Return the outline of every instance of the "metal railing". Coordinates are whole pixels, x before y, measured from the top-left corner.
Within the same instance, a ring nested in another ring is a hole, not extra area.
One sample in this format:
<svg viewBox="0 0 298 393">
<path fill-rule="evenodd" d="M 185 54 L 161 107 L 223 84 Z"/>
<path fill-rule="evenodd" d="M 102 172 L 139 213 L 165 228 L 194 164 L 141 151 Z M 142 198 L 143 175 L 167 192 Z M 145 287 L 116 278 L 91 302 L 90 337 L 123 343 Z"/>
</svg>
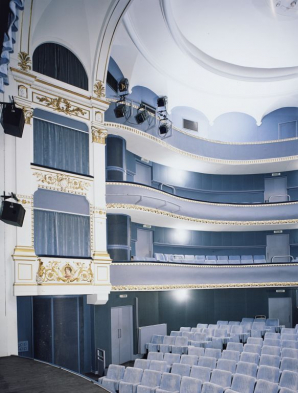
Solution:
<svg viewBox="0 0 298 393">
<path fill-rule="evenodd" d="M 173 191 L 174 196 L 176 194 L 176 190 L 174 186 L 163 183 L 160 183 L 159 188 L 160 186 L 160 190 L 163 190 L 163 186 L 165 186 L 172 189 Z"/>
<path fill-rule="evenodd" d="M 290 195 L 288 194 L 284 194 L 280 195 L 270 195 L 268 199 L 268 202 L 270 202 L 270 199 L 276 197 L 287 197 L 287 201 L 288 201 L 292 200 L 290 199 Z"/>
<path fill-rule="evenodd" d="M 273 262 L 275 258 L 291 258 L 291 262 L 295 261 L 294 260 L 294 257 L 291 255 L 276 255 L 271 258 L 271 262 Z"/>
</svg>

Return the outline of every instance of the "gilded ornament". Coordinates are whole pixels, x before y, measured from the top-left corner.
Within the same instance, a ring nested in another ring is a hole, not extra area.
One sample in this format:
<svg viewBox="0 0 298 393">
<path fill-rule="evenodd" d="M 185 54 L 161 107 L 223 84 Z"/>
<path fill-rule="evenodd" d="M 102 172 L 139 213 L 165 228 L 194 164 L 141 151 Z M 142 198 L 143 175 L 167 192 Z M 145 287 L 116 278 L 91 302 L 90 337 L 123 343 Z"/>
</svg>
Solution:
<svg viewBox="0 0 298 393">
<path fill-rule="evenodd" d="M 25 119 L 25 124 L 31 125 L 29 124 L 31 124 L 31 120 L 33 116 L 33 110 L 32 108 L 22 107 Z"/>
<path fill-rule="evenodd" d="M 82 191 L 84 192 L 88 190 L 90 183 L 70 176 L 63 174 L 49 173 L 45 173 L 35 172 L 34 174 L 37 178 L 40 183 L 46 185 L 53 186 L 63 192 L 78 191 Z"/>
<path fill-rule="evenodd" d="M 93 283 L 93 274 L 91 261 L 88 266 L 81 262 L 77 262 L 62 264 L 58 261 L 51 261 L 45 266 L 41 259 L 38 259 L 39 263 L 39 266 L 36 277 L 37 284 L 41 285 L 47 282 L 56 282 L 71 283 L 80 282 Z"/>
<path fill-rule="evenodd" d="M 26 52 L 19 52 L 18 57 L 19 60 L 18 65 L 21 69 L 21 70 L 26 71 L 31 70 L 31 60 L 29 56 Z"/>
<path fill-rule="evenodd" d="M 102 81 L 97 81 L 99 82 L 96 82 L 94 86 L 94 90 L 93 90 L 95 94 L 98 98 L 104 97 L 105 95 L 105 88 Z"/>
<path fill-rule="evenodd" d="M 73 106 L 70 102 L 70 101 L 64 98 L 58 97 L 59 98 L 39 97 L 37 96 L 38 101 L 42 103 L 45 103 L 46 106 L 51 108 L 55 111 L 67 114 L 68 115 L 73 115 L 77 116 L 80 115 L 84 116 L 87 112 L 81 108 Z"/>
<path fill-rule="evenodd" d="M 105 144 L 105 142 L 107 135 L 108 135 L 107 130 L 99 128 L 92 126 L 92 142 L 101 144 Z"/>
</svg>

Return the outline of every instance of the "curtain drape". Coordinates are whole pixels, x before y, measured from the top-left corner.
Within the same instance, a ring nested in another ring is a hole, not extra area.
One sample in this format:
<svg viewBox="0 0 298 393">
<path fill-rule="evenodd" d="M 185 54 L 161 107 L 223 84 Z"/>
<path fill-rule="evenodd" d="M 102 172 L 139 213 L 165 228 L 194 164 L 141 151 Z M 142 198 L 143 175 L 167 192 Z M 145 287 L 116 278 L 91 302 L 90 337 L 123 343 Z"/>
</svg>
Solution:
<svg viewBox="0 0 298 393">
<path fill-rule="evenodd" d="M 6 2 L 3 1 L 0 8 L 0 14 L 1 12 L 0 19 L 1 23 L 4 30 L 4 37 L 3 42 L 0 42 L 1 47 L 0 48 L 0 93 L 4 93 L 4 85 L 9 85 L 8 76 L 8 66 L 10 59 L 10 55 L 14 50 L 15 36 L 18 29 L 18 10 L 24 10 L 24 0 L 10 0 L 8 8 L 8 16 L 6 11 Z"/>
<path fill-rule="evenodd" d="M 90 257 L 90 217 L 50 211 L 34 209 L 34 239 L 35 251 L 37 255 L 52 255 L 74 257 Z"/>
<path fill-rule="evenodd" d="M 45 166 L 87 175 L 89 174 L 89 134 L 87 133 L 75 130 L 56 124 L 37 119 L 34 119 L 34 163 Z"/>
<path fill-rule="evenodd" d="M 51 77 L 66 83 L 76 86 L 85 90 L 88 90 L 88 80 L 86 72 L 80 60 L 68 49 L 56 43 L 45 43 L 36 48 L 33 55 L 33 70 L 40 73 Z"/>
</svg>

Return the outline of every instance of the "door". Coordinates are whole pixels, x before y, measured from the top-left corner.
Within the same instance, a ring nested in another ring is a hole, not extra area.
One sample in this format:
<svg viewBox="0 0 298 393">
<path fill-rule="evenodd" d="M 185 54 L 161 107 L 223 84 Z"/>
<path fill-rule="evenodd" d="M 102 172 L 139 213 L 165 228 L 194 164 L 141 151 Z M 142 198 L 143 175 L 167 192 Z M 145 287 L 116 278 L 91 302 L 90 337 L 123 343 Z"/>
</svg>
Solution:
<svg viewBox="0 0 298 393">
<path fill-rule="evenodd" d="M 269 318 L 278 318 L 279 320 L 280 325 L 283 325 L 290 328 L 292 327 L 292 299 L 290 298 L 269 298 L 268 301 L 269 314 Z"/>
<path fill-rule="evenodd" d="M 282 256 L 279 258 L 275 258 L 274 257 L 273 262 L 289 262 L 290 260 L 290 256 L 289 258 L 290 253 L 289 236 L 288 234 L 278 234 L 274 235 L 267 235 L 266 238 L 266 258 L 267 262 L 271 262 L 273 257 L 280 256 Z"/>
<path fill-rule="evenodd" d="M 139 163 L 141 162 L 136 161 L 136 173 L 134 177 L 134 181 L 138 183 L 145 184 L 151 186 L 152 182 L 151 166 L 145 164 Z"/>
<path fill-rule="evenodd" d="M 139 259 L 141 258 L 152 257 L 153 253 L 153 232 L 149 230 L 137 229 L 137 240 L 135 245 L 136 255 Z"/>
<path fill-rule="evenodd" d="M 285 177 L 279 177 L 265 178 L 264 200 L 265 202 L 269 202 L 270 203 L 287 201 L 289 200 L 287 188 L 287 177 L 283 176 Z"/>
<path fill-rule="evenodd" d="M 132 306 L 125 306 L 123 307 L 119 307 L 111 308 L 111 330 L 112 352 L 112 364 L 122 364 L 131 360 L 132 360 L 133 346 L 133 319 Z"/>
</svg>

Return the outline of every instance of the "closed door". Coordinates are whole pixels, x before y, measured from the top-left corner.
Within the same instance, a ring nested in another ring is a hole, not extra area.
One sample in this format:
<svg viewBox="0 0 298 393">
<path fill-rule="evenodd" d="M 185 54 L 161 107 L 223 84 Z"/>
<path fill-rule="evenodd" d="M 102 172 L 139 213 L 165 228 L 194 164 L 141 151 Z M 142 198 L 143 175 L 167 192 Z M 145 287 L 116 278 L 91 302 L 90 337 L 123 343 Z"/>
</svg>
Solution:
<svg viewBox="0 0 298 393">
<path fill-rule="evenodd" d="M 290 254 L 289 235 L 287 234 L 278 234 L 274 235 L 267 235 L 266 238 L 266 258 L 267 262 L 271 262 L 273 257 L 273 262 L 289 262 L 290 258 L 289 256 Z"/>
<path fill-rule="evenodd" d="M 279 177 L 265 178 L 265 180 L 264 201 L 269 203 L 280 202 L 288 201 L 289 200 L 287 188 L 287 177 L 283 176 L 285 177 Z"/>
<path fill-rule="evenodd" d="M 136 164 L 136 173 L 134 177 L 134 181 L 138 183 L 145 184 L 151 186 L 152 181 L 151 166 L 144 164 L 141 163 L 137 161 Z"/>
<path fill-rule="evenodd" d="M 152 231 L 149 230 L 137 229 L 137 239 L 135 247 L 137 257 L 140 258 L 152 257 L 153 253 L 153 235 Z"/>
<path fill-rule="evenodd" d="M 133 319 L 132 306 L 126 306 L 120 307 L 111 308 L 111 328 L 112 350 L 112 364 L 122 364 L 131 360 L 133 351 L 132 347 L 133 345 Z"/>
<path fill-rule="evenodd" d="M 270 298 L 268 299 L 269 305 L 268 303 L 269 311 L 269 318 L 278 318 L 279 320 L 280 325 L 285 325 L 283 326 L 292 328 L 292 299 L 290 298 Z"/>
</svg>

